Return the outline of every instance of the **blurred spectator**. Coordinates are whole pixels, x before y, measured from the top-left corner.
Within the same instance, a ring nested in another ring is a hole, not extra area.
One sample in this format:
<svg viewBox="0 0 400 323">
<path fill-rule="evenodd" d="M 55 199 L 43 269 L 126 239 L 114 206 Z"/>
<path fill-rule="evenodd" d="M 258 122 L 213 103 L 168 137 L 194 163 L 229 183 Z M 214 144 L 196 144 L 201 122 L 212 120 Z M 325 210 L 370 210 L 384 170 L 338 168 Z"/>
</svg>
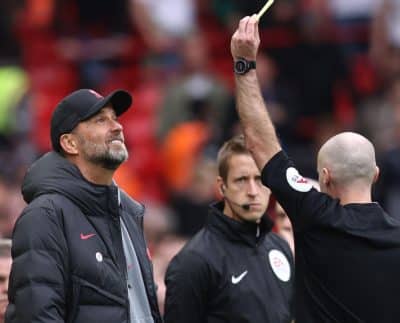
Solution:
<svg viewBox="0 0 400 323">
<path fill-rule="evenodd" d="M 382 156 L 379 161 L 379 166 L 381 171 L 380 176 L 380 180 L 377 182 L 374 193 L 374 197 L 379 201 L 388 213 L 388 214 L 392 214 L 396 217 L 398 217 L 398 211 L 400 207 L 400 148 L 399 141 L 400 137 L 398 134 L 396 142 L 396 146 L 386 152 Z"/>
<path fill-rule="evenodd" d="M 266 1 L 262 0 L 249 1 L 243 0 L 213 0 L 211 4 L 218 19 L 222 24 L 226 26 L 229 31 L 233 31 L 235 27 L 243 16 L 250 15 L 258 12 L 264 5 Z M 276 1 L 270 11 L 272 13 L 264 16 L 260 22 L 261 28 L 275 26 L 291 24 L 295 21 L 296 13 L 298 10 L 298 2 L 295 0 L 283 0 L 279 1 Z"/>
<path fill-rule="evenodd" d="M 350 57 L 356 53 L 366 52 L 368 49 L 369 31 L 372 18 L 374 15 L 381 0 L 354 0 L 350 1 L 344 0 L 326 0 L 332 16 L 335 30 L 334 40 L 340 43 L 344 54 Z"/>
<path fill-rule="evenodd" d="M 182 192 L 186 190 L 190 184 L 193 172 L 196 164 L 201 157 L 203 151 L 211 136 L 210 130 L 207 124 L 202 121 L 189 121 L 178 125 L 170 131 L 166 137 L 164 142 L 161 147 L 162 171 L 163 178 L 167 189 L 171 194 Z"/>
<path fill-rule="evenodd" d="M 274 59 L 265 53 L 259 53 L 257 60 L 257 73 L 263 96 L 266 101 L 272 119 L 277 128 L 280 138 L 286 142 L 290 140 L 294 136 L 291 132 L 293 129 L 293 123 L 297 116 L 296 97 L 296 91 L 283 79 L 278 66 Z"/>
<path fill-rule="evenodd" d="M 201 229 L 205 225 L 209 205 L 215 198 L 216 193 L 215 182 L 215 178 L 217 174 L 216 164 L 214 160 L 199 156 L 198 160 L 194 164 L 186 190 L 172 194 L 171 201 L 171 205 L 177 220 L 177 233 L 185 237 L 191 237 Z"/>
<path fill-rule="evenodd" d="M 297 125 L 298 136 L 305 138 L 315 135 L 316 118 L 328 115 L 332 115 L 334 111 L 334 94 L 335 86 L 344 81 L 347 77 L 346 64 L 338 46 L 329 41 L 329 34 L 330 22 L 326 15 L 323 11 L 311 10 L 303 14 L 301 26 L 302 40 L 303 42 L 293 49 L 292 54 L 291 61 L 287 61 L 289 69 L 283 71 L 288 75 L 293 75 L 300 97 L 300 113 L 302 117 Z"/>
<path fill-rule="evenodd" d="M 372 25 L 372 30 L 370 52 L 373 59 L 382 77 L 387 80 L 400 73 L 400 0 L 382 0 Z"/>
<path fill-rule="evenodd" d="M 177 30 L 183 28 L 183 24 L 187 24 L 186 28 L 190 31 L 194 22 L 194 6 L 189 4 L 183 7 L 178 3 L 174 3 L 179 9 L 183 16 L 180 24 L 176 16 L 172 19 L 168 19 L 169 15 L 163 16 L 163 20 L 159 21 L 166 7 L 171 11 L 171 3 L 161 2 L 152 2 L 145 0 L 119 0 L 111 2 L 107 0 L 96 1 L 76 0 L 72 1 L 59 0 L 56 16 L 58 34 L 62 36 L 59 42 L 59 49 L 63 57 L 76 62 L 80 67 L 82 87 L 104 87 L 111 70 L 119 67 L 124 61 L 136 63 L 148 54 L 153 52 L 176 51 L 177 44 L 172 40 Z M 170 25 L 171 22 L 179 25 Z"/>
<path fill-rule="evenodd" d="M 400 126 L 400 73 L 399 75 L 389 82 L 388 82 L 383 94 L 370 97 L 361 104 L 358 110 L 358 125 L 359 131 L 366 135 L 375 145 L 378 156 L 379 155 L 398 146 L 398 133 Z"/>
<path fill-rule="evenodd" d="M 380 169 L 380 179 L 377 183 L 374 194 L 376 198 L 383 206 L 389 214 L 396 214 L 400 206 L 400 106 L 400 76 L 398 76 L 389 85 L 383 97 L 377 102 L 372 101 L 370 106 L 365 111 L 361 110 L 361 115 L 364 119 L 363 129 L 376 143 L 379 148 L 378 154 L 378 158 Z"/>
<path fill-rule="evenodd" d="M 157 286 L 157 292 L 158 302 L 161 314 L 162 316 L 164 313 L 164 307 L 166 288 L 165 284 L 164 279 L 168 264 L 172 259 L 182 248 L 186 242 L 185 238 L 169 234 L 163 237 L 158 243 L 154 251 L 152 258 L 154 269 L 154 279 Z"/>
<path fill-rule="evenodd" d="M 14 63 L 19 60 L 20 52 L 20 47 L 18 42 L 16 33 L 17 25 L 16 25 L 18 16 L 22 7 L 24 6 L 25 0 L 2 0 L 0 3 L 0 10 L 1 14 L 0 19 L 0 42 L 3 46 L 0 46 L 0 64 L 5 64 Z"/>
<path fill-rule="evenodd" d="M 155 249 L 157 249 L 164 237 L 172 232 L 176 229 L 176 223 L 174 218 L 170 210 L 163 205 L 150 202 L 146 202 L 146 218 L 144 222 L 144 232 L 146 239 L 147 244 L 151 253 L 154 253 Z"/>
<path fill-rule="evenodd" d="M 381 0 L 354 0 L 350 1 L 344 0 L 327 0 L 329 6 L 333 15 L 336 19 L 340 21 L 345 20 L 369 19 L 373 14 Z"/>
<path fill-rule="evenodd" d="M 31 126 L 29 82 L 27 73 L 18 65 L 0 65 L 0 238 L 7 238 L 11 237 L 14 224 L 18 216 L 25 205 L 20 192 L 19 186 L 27 166 L 35 157 L 36 153 L 30 141 L 29 142 Z"/>
<path fill-rule="evenodd" d="M 0 135 L 5 136 L 15 133 L 27 134 L 29 130 L 27 127 L 26 120 L 17 120 L 18 117 L 22 117 L 23 110 L 27 107 L 23 105 L 26 103 L 27 94 L 29 87 L 28 75 L 26 73 L 22 68 L 16 65 L 7 65 L 1 66 L 0 64 Z"/>
<path fill-rule="evenodd" d="M 182 69 L 178 79 L 167 85 L 165 99 L 160 110 L 158 132 L 158 136 L 161 142 L 171 129 L 180 123 L 187 121 L 199 120 L 200 119 L 207 122 L 214 130 L 219 129 L 225 124 L 226 108 L 226 104 L 229 98 L 229 94 L 225 86 L 216 77 L 209 65 L 209 54 L 207 46 L 207 41 L 200 33 L 193 33 L 184 40 L 181 51 L 182 59 Z"/>
<path fill-rule="evenodd" d="M 131 13 L 137 27 L 146 41 L 154 51 L 175 51 L 179 40 L 195 30 L 196 26 L 196 0 L 130 0 L 131 6 Z"/>
<path fill-rule="evenodd" d="M 277 202 L 275 204 L 275 216 L 276 214 L 275 221 L 276 231 L 282 238 L 286 240 L 289 245 L 291 250 L 294 255 L 295 249 L 293 231 L 292 225 L 289 218 L 284 210 L 281 205 Z"/>
<path fill-rule="evenodd" d="M 8 303 L 8 295 L 7 297 L 8 289 L 8 284 L 11 267 L 12 260 L 11 255 L 11 240 L 7 239 L 0 239 L 0 323 L 4 323 L 5 315 L 6 308 Z"/>
<path fill-rule="evenodd" d="M 113 66 L 117 65 L 123 54 L 130 50 L 128 36 L 132 29 L 129 13 L 129 5 L 128 0 L 117 0 L 111 2 L 107 0 L 76 0 L 70 1 L 62 0 L 58 0 L 56 4 L 54 22 L 56 32 L 59 37 L 58 46 L 60 55 L 69 60 L 79 65 L 81 87 L 95 88 L 99 88 Z"/>
<path fill-rule="evenodd" d="M 222 140 L 229 110 L 227 103 L 230 98 L 230 94 L 224 85 L 209 68 L 209 58 L 205 40 L 201 34 L 191 34 L 186 40 L 182 52 L 183 64 L 181 74 L 167 86 L 165 99 L 162 103 L 158 120 L 158 136 L 161 146 L 162 171 L 166 186 L 171 196 L 183 194 L 187 196 L 186 190 L 190 184 L 196 164 L 204 153 L 212 159 L 216 156 L 217 146 Z"/>
<path fill-rule="evenodd" d="M 259 0 L 255 1 L 233 0 L 234 1 L 224 0 L 214 0 L 211 2 L 215 13 L 219 20 L 231 31 L 237 24 L 240 19 L 244 16 L 253 14 L 257 12 L 261 9 L 263 5 L 263 1 Z"/>
<path fill-rule="evenodd" d="M 295 129 L 294 125 L 299 116 L 299 94 L 292 84 L 282 74 L 276 60 L 265 51 L 258 54 L 257 61 L 257 73 L 264 100 L 267 102 L 268 108 L 271 118 L 275 123 L 277 132 L 284 145 L 289 145 L 295 141 Z M 226 139 L 235 134 L 235 129 L 239 128 L 237 114 L 234 105 L 234 100 L 232 97 L 231 107 L 227 112 L 227 121 L 223 137 Z"/>
<path fill-rule="evenodd" d="M 278 48 L 272 48 L 268 49 L 275 59 L 280 72 L 280 84 L 282 88 L 282 81 L 290 94 L 293 108 L 288 108 L 291 124 L 290 134 L 288 134 L 295 146 L 290 148 L 297 149 L 299 145 L 309 145 L 317 134 L 319 120 L 323 118 L 333 119 L 340 115 L 340 122 L 351 123 L 352 118 L 348 116 L 348 111 L 352 109 L 351 104 L 345 106 L 344 113 L 337 113 L 339 98 L 338 94 L 342 94 L 346 98 L 350 97 L 351 92 L 348 83 L 347 63 L 342 53 L 339 45 L 333 42 L 331 37 L 332 23 L 326 1 L 302 1 L 299 9 L 295 18 L 296 23 L 293 23 L 296 28 L 291 28 L 293 36 Z M 261 35 L 263 49 L 274 45 L 273 33 L 269 38 L 265 30 Z"/>
<path fill-rule="evenodd" d="M 107 35 L 111 33 L 124 33 L 129 32 L 130 24 L 128 12 L 129 4 L 127 0 L 116 0 L 112 2 L 105 0 L 56 0 L 54 24 L 58 33 L 78 36 L 82 35 L 91 36 L 96 36 Z"/>
<path fill-rule="evenodd" d="M 12 233 L 15 222 L 22 210 L 26 205 L 22 198 L 19 187 L 19 182 L 13 178 L 8 180 L 0 175 L 0 238 L 11 238 Z M 0 156 L 1 159 L 4 156 Z"/>
</svg>

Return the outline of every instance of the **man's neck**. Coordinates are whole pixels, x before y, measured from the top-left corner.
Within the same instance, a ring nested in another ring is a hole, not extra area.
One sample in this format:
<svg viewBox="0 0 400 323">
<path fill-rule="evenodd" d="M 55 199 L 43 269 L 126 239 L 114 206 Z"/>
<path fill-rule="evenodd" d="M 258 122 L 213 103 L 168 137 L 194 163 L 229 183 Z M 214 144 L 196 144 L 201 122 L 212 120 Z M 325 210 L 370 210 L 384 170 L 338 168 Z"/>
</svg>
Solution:
<svg viewBox="0 0 400 323">
<path fill-rule="evenodd" d="M 370 188 L 360 189 L 356 189 L 352 188 L 354 189 L 342 190 L 338 195 L 339 200 L 340 198 L 340 204 L 343 205 L 356 203 L 359 204 L 371 203 L 372 201 Z"/>
<path fill-rule="evenodd" d="M 106 169 L 101 166 L 79 160 L 69 160 L 76 165 L 85 179 L 90 182 L 97 185 L 111 185 L 112 183 L 115 170 Z"/>
</svg>

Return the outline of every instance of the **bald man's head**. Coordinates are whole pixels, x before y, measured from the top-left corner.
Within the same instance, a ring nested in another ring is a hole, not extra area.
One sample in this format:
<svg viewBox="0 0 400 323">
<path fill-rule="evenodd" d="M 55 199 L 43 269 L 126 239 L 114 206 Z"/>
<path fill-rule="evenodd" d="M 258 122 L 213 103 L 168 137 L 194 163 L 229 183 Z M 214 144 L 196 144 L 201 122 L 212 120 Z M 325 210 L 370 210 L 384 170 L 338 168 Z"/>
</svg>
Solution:
<svg viewBox="0 0 400 323">
<path fill-rule="evenodd" d="M 321 148 L 318 154 L 318 171 L 320 175 L 323 168 L 329 170 L 331 181 L 339 186 L 347 186 L 358 183 L 364 185 L 371 185 L 376 177 L 377 170 L 375 158 L 375 151 L 371 142 L 364 137 L 356 133 L 350 132 L 343 132 L 329 139 Z"/>
</svg>

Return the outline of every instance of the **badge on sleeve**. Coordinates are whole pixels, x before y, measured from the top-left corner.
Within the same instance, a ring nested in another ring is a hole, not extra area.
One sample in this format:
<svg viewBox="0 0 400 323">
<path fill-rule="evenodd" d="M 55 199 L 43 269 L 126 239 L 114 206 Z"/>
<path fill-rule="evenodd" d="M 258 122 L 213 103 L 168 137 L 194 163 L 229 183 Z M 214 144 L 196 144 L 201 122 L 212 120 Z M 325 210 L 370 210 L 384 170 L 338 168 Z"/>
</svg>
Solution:
<svg viewBox="0 0 400 323">
<path fill-rule="evenodd" d="M 286 257 L 281 251 L 274 249 L 269 252 L 268 256 L 270 265 L 274 273 L 277 277 L 279 279 L 284 282 L 288 282 L 290 280 L 291 274 L 291 270 L 289 262 Z"/>
<path fill-rule="evenodd" d="M 293 167 L 289 167 L 286 171 L 286 177 L 289 185 L 295 190 L 301 192 L 307 192 L 311 190 L 312 186 L 312 184 L 307 181 L 307 179 L 300 175 L 298 171 Z"/>
</svg>

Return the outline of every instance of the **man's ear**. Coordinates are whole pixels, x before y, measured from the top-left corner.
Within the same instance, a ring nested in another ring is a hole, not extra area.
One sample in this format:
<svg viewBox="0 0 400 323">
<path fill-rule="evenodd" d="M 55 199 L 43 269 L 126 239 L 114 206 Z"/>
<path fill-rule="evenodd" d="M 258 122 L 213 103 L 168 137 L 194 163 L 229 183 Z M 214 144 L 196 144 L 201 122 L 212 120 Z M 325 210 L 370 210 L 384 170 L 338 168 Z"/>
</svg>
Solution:
<svg viewBox="0 0 400 323">
<path fill-rule="evenodd" d="M 218 192 L 221 197 L 224 197 L 225 191 L 225 185 L 223 180 L 221 176 L 218 176 L 217 179 L 217 188 Z"/>
<path fill-rule="evenodd" d="M 76 155 L 78 154 L 76 138 L 73 134 L 69 133 L 68 134 L 64 134 L 60 136 L 60 145 L 66 154 L 72 155 Z"/>
<path fill-rule="evenodd" d="M 322 178 L 322 182 L 327 188 L 331 183 L 331 174 L 329 170 L 330 169 L 324 168 L 323 167 L 321 172 Z"/>
<path fill-rule="evenodd" d="M 376 170 L 373 180 L 373 183 L 376 183 L 378 179 L 380 174 L 380 170 L 378 166 L 375 166 Z"/>
</svg>

